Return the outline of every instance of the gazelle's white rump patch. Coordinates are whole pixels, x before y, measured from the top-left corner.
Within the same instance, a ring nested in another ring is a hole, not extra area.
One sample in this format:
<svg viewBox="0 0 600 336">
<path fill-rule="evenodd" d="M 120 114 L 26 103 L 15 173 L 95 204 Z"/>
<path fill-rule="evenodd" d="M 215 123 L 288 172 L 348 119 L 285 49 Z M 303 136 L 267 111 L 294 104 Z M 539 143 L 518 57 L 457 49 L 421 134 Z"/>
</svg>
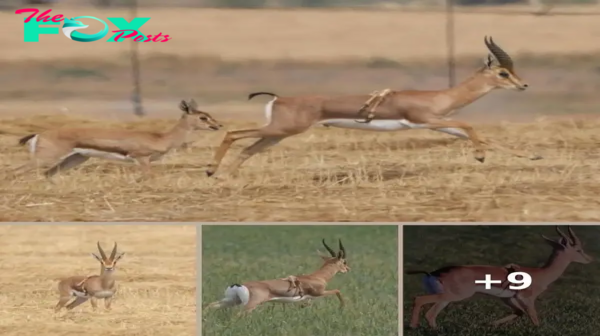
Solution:
<svg viewBox="0 0 600 336">
<path fill-rule="evenodd" d="M 36 135 L 30 139 L 29 142 L 29 149 L 31 154 L 34 154 L 36 150 L 38 142 L 38 139 L 39 135 Z"/>
<path fill-rule="evenodd" d="M 277 100 L 277 96 L 270 101 L 266 103 L 265 108 L 266 125 L 270 124 L 270 123 L 272 119 L 273 105 L 276 100 Z"/>
<path fill-rule="evenodd" d="M 250 293 L 247 287 L 242 285 L 231 285 L 226 289 L 224 294 L 225 298 L 221 301 L 226 302 L 230 302 L 235 304 L 239 304 L 246 305 L 249 301 L 250 297 Z"/>
<path fill-rule="evenodd" d="M 78 153 L 85 156 L 105 159 L 112 160 L 130 162 L 135 161 L 131 157 L 117 153 L 97 150 L 93 149 L 79 148 L 74 148 L 72 152 Z"/>
</svg>

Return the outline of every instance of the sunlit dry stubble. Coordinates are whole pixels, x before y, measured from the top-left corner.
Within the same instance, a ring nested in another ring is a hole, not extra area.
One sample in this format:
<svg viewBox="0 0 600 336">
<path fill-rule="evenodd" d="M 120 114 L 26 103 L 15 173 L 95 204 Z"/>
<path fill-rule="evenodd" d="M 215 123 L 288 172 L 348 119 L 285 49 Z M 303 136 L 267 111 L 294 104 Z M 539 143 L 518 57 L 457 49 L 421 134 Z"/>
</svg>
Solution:
<svg viewBox="0 0 600 336">
<path fill-rule="evenodd" d="M 0 275 L 2 314 L 0 321 L 0 334 L 8 336 L 24 335 L 74 335 L 107 336 L 160 335 L 187 336 L 196 334 L 196 252 L 195 248 L 196 230 L 194 226 L 164 225 L 103 225 L 81 225 L 45 225 L 41 226 L 21 225 L 0 226 L 0 256 L 2 271 Z M 60 279 L 69 276 L 99 274 L 100 264 L 89 253 L 98 253 L 96 246 L 98 240 L 107 250 L 116 240 L 120 252 L 126 253 L 117 266 L 115 274 L 118 290 L 113 299 L 111 311 L 105 311 L 102 300 L 99 301 L 98 311 L 94 312 L 89 301 L 67 313 L 63 311 L 55 315 L 53 309 L 58 301 L 57 283 Z"/>
<path fill-rule="evenodd" d="M 138 220 L 161 221 L 395 221 L 591 221 L 600 219 L 599 180 L 600 157 L 597 146 L 600 136 L 597 131 L 600 124 L 595 118 L 577 121 L 540 120 L 526 124 L 511 123 L 474 126 L 483 138 L 491 138 L 508 146 L 536 152 L 545 158 L 538 161 L 515 158 L 491 151 L 483 165 L 471 158 L 471 143 L 428 131 L 381 133 L 318 128 L 286 140 L 266 153 L 258 154 L 241 167 L 238 175 L 219 180 L 206 178 L 205 171 L 224 132 L 197 132 L 198 139 L 190 148 L 173 153 L 153 165 L 155 179 L 141 183 L 134 182 L 139 175 L 139 167 L 96 160 L 56 178 L 53 185 L 32 173 L 14 180 L 5 179 L 1 183 L 2 220 L 22 220 L 123 221 Z M 43 128 L 90 123 L 64 117 L 4 120 L 1 126 L 4 132 L 23 134 Z M 28 160 L 27 150 L 16 145 L 17 135 L 0 135 L 1 170 L 5 171 Z M 112 125 L 116 127 L 159 129 L 168 128 L 174 120 L 147 120 L 138 124 Z M 234 145 L 224 162 L 224 169 L 243 147 L 252 141 L 240 141 Z M 230 129 L 240 129 L 251 125 L 229 120 L 221 120 Z"/>
</svg>

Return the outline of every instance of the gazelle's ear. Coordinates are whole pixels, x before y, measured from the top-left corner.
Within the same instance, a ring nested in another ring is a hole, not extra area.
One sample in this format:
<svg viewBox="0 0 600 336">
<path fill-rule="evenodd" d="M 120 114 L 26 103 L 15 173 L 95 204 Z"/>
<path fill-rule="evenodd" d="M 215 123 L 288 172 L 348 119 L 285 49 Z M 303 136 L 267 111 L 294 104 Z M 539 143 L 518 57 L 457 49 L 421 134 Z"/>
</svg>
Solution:
<svg viewBox="0 0 600 336">
<path fill-rule="evenodd" d="M 120 260 L 125 254 L 125 252 L 121 252 L 123 253 L 118 254 L 115 260 L 116 261 Z"/>
<path fill-rule="evenodd" d="M 97 255 L 95 253 L 91 253 L 92 256 L 99 261 L 102 262 L 102 258 L 101 258 Z"/>
<path fill-rule="evenodd" d="M 316 251 L 319 257 L 323 259 L 323 260 L 327 260 L 331 258 L 330 256 L 324 254 L 319 250 L 317 249 Z"/>
<path fill-rule="evenodd" d="M 191 110 L 196 110 L 197 108 L 197 104 L 195 100 L 194 99 L 190 99 L 188 103 L 188 109 Z"/>
<path fill-rule="evenodd" d="M 557 249 L 564 249 L 566 246 L 567 241 L 563 238 L 562 237 L 560 241 L 556 241 L 549 238 L 544 235 L 541 235 L 542 238 L 554 248 Z"/>
<path fill-rule="evenodd" d="M 188 103 L 184 100 L 182 100 L 179 105 L 179 108 L 184 112 L 188 114 L 190 113 L 190 107 Z"/>
<path fill-rule="evenodd" d="M 494 62 L 494 59 L 492 55 L 491 54 L 487 54 L 489 55 L 484 59 L 484 64 L 488 69 L 491 68 Z"/>
</svg>

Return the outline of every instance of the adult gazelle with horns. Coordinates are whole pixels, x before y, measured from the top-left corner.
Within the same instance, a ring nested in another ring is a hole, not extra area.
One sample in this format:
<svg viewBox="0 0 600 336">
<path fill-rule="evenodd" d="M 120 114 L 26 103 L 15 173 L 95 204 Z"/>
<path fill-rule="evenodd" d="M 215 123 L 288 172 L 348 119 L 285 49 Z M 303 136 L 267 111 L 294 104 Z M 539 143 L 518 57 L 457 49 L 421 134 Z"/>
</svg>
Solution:
<svg viewBox="0 0 600 336">
<path fill-rule="evenodd" d="M 589 264 L 595 259 L 584 252 L 582 242 L 569 225 L 566 235 L 557 225 L 556 231 L 560 238 L 552 239 L 542 235 L 545 242 L 553 248 L 543 266 L 539 267 L 527 267 L 514 264 L 509 264 L 504 266 L 486 265 L 459 265 L 442 267 L 434 271 L 418 270 L 407 270 L 406 275 L 423 274 L 423 284 L 428 293 L 414 298 L 410 324 L 410 328 L 417 328 L 420 321 L 420 313 L 423 306 L 429 304 L 433 304 L 424 316 L 431 328 L 437 328 L 436 320 L 441 311 L 451 303 L 465 300 L 476 294 L 482 294 L 500 299 L 510 309 L 511 313 L 491 323 L 496 326 L 512 321 L 520 317 L 527 316 L 533 325 L 539 327 L 540 323 L 535 303 L 538 297 L 547 290 L 549 286 L 561 277 L 571 263 Z M 507 279 L 501 283 L 490 284 L 486 286 L 478 282 L 487 277 L 497 280 Z M 511 281 L 510 275 L 514 277 Z"/>
<path fill-rule="evenodd" d="M 286 278 L 245 282 L 241 284 L 233 284 L 226 288 L 223 299 L 210 303 L 207 308 L 209 309 L 231 307 L 239 305 L 243 305 L 243 311 L 239 313 L 248 313 L 252 311 L 259 305 L 267 302 L 294 303 L 326 296 L 336 295 L 340 303 L 340 307 L 344 307 L 344 301 L 339 289 L 326 290 L 326 285 L 338 273 L 347 273 L 350 269 L 346 260 L 346 251 L 340 238 L 339 243 L 339 249 L 337 253 L 325 243 L 324 238 L 322 242 L 324 246 L 328 251 L 330 255 L 320 255 L 323 263 L 319 269 L 309 274 L 290 276 Z"/>
<path fill-rule="evenodd" d="M 395 131 L 415 129 L 429 129 L 470 140 L 474 147 L 474 158 L 481 162 L 485 160 L 485 145 L 518 157 L 524 157 L 534 160 L 542 158 L 537 155 L 507 148 L 491 140 L 483 140 L 468 123 L 447 119 L 457 110 L 477 100 L 495 89 L 504 89 L 523 91 L 529 87 L 515 72 L 511 57 L 490 38 L 485 37 L 485 44 L 490 53 L 481 68 L 468 78 L 454 87 L 441 90 L 404 90 L 396 91 L 388 89 L 368 95 L 362 94 L 337 96 L 317 95 L 308 95 L 283 97 L 269 92 L 256 92 L 249 95 L 249 99 L 261 95 L 268 95 L 274 98 L 265 105 L 267 124 L 261 128 L 229 131 L 215 153 L 213 162 L 206 173 L 211 176 L 217 172 L 226 153 L 235 141 L 248 138 L 259 138 L 256 142 L 243 150 L 229 168 L 229 173 L 233 173 L 249 158 L 291 136 L 305 132 L 314 125 L 374 131 Z M 355 120 L 368 111 L 364 120 Z"/>
</svg>

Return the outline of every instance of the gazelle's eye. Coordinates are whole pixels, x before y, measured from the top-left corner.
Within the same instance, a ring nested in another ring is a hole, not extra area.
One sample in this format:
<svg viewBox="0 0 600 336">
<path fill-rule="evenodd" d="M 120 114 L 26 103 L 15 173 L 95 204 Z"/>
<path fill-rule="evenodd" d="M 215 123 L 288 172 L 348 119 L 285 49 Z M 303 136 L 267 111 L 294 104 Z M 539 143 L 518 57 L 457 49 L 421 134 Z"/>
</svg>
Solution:
<svg viewBox="0 0 600 336">
<path fill-rule="evenodd" d="M 500 76 L 504 78 L 508 78 L 509 76 L 510 75 L 506 72 L 503 71 L 499 73 L 499 77 Z"/>
<path fill-rule="evenodd" d="M 201 119 L 200 120 L 204 121 L 208 121 L 208 118 L 204 116 L 203 116 L 199 118 Z"/>
</svg>

